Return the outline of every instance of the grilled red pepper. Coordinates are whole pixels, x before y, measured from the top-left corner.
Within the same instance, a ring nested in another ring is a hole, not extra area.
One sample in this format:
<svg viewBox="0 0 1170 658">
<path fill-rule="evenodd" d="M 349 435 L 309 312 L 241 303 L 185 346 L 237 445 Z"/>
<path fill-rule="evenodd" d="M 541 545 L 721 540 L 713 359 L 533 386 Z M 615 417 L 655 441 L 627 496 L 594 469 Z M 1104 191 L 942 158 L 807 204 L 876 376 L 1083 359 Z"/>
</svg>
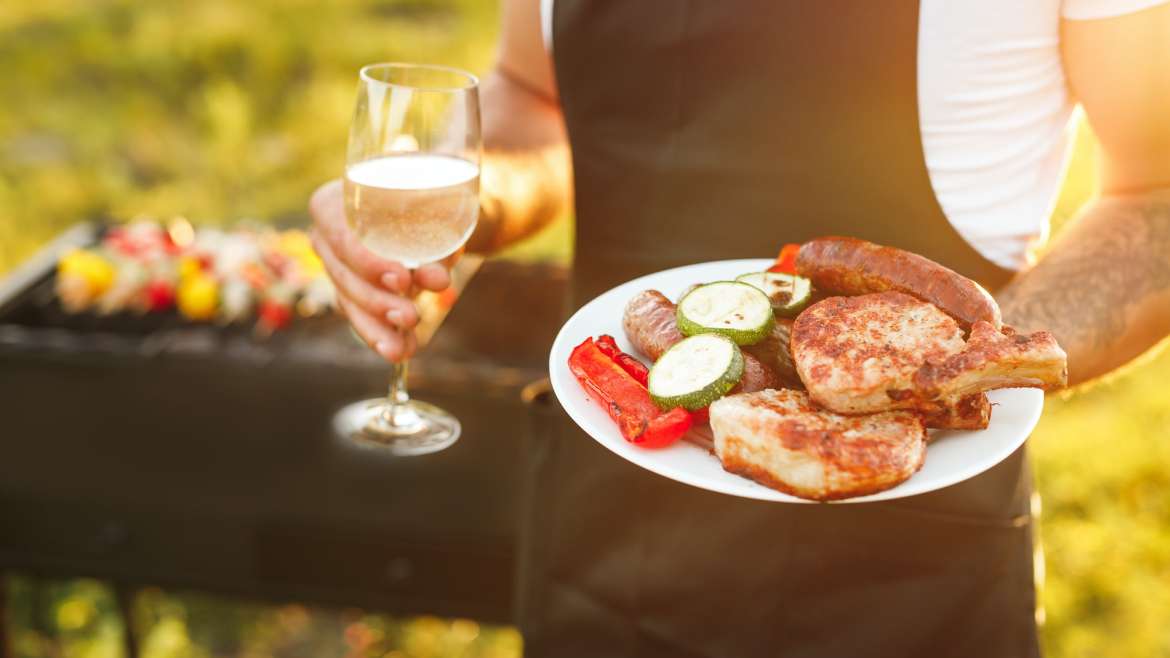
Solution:
<svg viewBox="0 0 1170 658">
<path fill-rule="evenodd" d="M 594 341 L 601 351 L 612 359 L 644 387 L 648 386 L 649 369 L 635 357 L 620 350 L 613 336 L 609 335 L 601 335 Z"/>
<path fill-rule="evenodd" d="M 600 351 L 611 358 L 615 358 L 621 351 L 616 342 L 612 335 L 604 334 L 593 340 Z"/>
<path fill-rule="evenodd" d="M 659 415 L 650 421 L 640 440 L 635 442 L 640 446 L 648 448 L 658 448 L 667 446 L 672 444 L 684 435 L 690 428 L 694 421 L 693 415 L 684 408 L 676 407 L 670 411 Z"/>
<path fill-rule="evenodd" d="M 162 279 L 155 279 L 148 283 L 145 289 L 146 305 L 148 310 L 153 311 L 164 311 L 173 307 L 175 303 L 176 293 L 174 284 L 169 281 Z"/>
<path fill-rule="evenodd" d="M 271 333 L 285 327 L 290 323 L 292 315 L 291 307 L 287 304 L 282 303 L 271 299 L 266 299 L 260 303 L 258 314 L 258 325 L 263 333 Z"/>
<path fill-rule="evenodd" d="M 595 340 L 598 347 L 602 352 L 614 360 L 645 387 L 648 387 L 648 381 L 649 369 L 639 360 L 631 355 L 620 350 L 613 336 L 604 333 Z M 703 408 L 690 412 L 693 423 L 703 423 L 708 422 L 709 418 L 708 408 Z"/>
<path fill-rule="evenodd" d="M 664 414 L 651 399 L 646 388 L 603 351 L 590 337 L 576 347 L 570 355 L 568 364 L 570 369 L 586 391 L 605 407 L 610 416 L 618 425 L 623 437 L 629 442 L 648 447 L 661 447 L 671 444 L 683 435 L 691 425 L 692 419 L 686 410 L 678 408 Z"/>
<path fill-rule="evenodd" d="M 790 243 L 783 246 L 774 265 L 767 269 L 770 272 L 778 272 L 790 274 L 796 274 L 796 258 L 801 246 L 802 245 Z"/>
</svg>

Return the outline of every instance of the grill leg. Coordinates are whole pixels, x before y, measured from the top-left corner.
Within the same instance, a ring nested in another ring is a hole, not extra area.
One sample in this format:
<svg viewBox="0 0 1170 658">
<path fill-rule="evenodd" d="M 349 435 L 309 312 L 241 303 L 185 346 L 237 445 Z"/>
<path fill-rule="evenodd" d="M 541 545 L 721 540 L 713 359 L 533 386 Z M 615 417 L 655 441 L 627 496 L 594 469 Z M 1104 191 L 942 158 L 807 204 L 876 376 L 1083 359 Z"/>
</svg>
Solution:
<svg viewBox="0 0 1170 658">
<path fill-rule="evenodd" d="M 119 610 L 123 620 L 124 628 L 123 640 L 124 644 L 124 658 L 138 658 L 139 654 L 136 640 L 133 613 L 133 606 L 135 590 L 133 587 L 121 582 L 115 582 L 113 586 Z"/>
</svg>

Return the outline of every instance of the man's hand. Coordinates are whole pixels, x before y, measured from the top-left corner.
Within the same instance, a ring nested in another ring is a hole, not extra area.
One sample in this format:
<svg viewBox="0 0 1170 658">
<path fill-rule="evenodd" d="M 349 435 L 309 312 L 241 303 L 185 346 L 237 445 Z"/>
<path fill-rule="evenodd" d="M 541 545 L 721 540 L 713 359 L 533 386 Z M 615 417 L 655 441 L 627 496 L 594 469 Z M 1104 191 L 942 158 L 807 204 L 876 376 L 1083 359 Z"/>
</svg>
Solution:
<svg viewBox="0 0 1170 658">
<path fill-rule="evenodd" d="M 502 36 L 496 69 L 485 78 L 481 91 L 484 152 L 481 173 L 481 209 L 477 227 L 466 248 L 472 251 L 487 254 L 529 236 L 571 208 L 572 186 L 570 155 L 550 59 L 541 40 L 539 0 L 505 0 L 502 9 Z M 458 256 L 410 271 L 400 263 L 381 259 L 362 246 L 346 224 L 341 182 L 335 180 L 318 188 L 309 204 L 314 223 L 313 243 L 337 289 L 339 305 L 362 338 L 383 357 L 394 362 L 411 356 L 416 346 L 413 330 L 419 316 L 409 297 L 412 289 L 442 290 L 450 284 L 449 270 Z"/>
<path fill-rule="evenodd" d="M 364 247 L 350 230 L 346 221 L 341 181 L 333 180 L 319 187 L 310 199 L 310 211 L 314 224 L 312 235 L 313 244 L 337 290 L 339 305 L 356 331 L 370 347 L 387 360 L 397 362 L 409 357 L 417 347 L 413 329 L 419 321 L 418 313 L 409 296 L 416 289 L 440 291 L 450 285 L 449 267 L 455 262 L 453 258 L 441 263 L 428 264 L 412 271 L 400 263 L 380 258 Z"/>
</svg>

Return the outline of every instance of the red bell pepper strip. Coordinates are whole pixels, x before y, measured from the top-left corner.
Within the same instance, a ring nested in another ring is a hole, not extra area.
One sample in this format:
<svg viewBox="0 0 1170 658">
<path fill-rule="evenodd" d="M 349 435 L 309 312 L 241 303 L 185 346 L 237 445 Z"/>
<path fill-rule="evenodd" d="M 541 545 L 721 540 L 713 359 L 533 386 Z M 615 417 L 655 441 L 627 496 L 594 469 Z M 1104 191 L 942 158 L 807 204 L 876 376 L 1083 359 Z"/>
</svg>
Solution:
<svg viewBox="0 0 1170 658">
<path fill-rule="evenodd" d="M 650 421 L 638 444 L 646 448 L 659 448 L 671 445 L 690 429 L 694 421 L 693 415 L 684 408 L 678 407 L 660 415 Z"/>
<path fill-rule="evenodd" d="M 601 335 L 595 341 L 599 349 L 605 354 L 611 358 L 628 373 L 636 379 L 642 386 L 647 387 L 649 370 L 644 364 L 635 357 L 620 350 L 613 336 L 609 335 Z"/>
<path fill-rule="evenodd" d="M 777 272 L 791 274 L 796 274 L 796 258 L 801 246 L 802 245 L 790 243 L 783 246 L 774 265 L 767 269 L 770 272 Z"/>
<path fill-rule="evenodd" d="M 629 354 L 622 352 L 614 359 L 623 369 L 637 380 L 643 387 L 648 387 L 648 381 L 649 369 L 637 359 Z"/>
<path fill-rule="evenodd" d="M 690 414 L 680 408 L 664 414 L 651 399 L 646 388 L 601 350 L 593 339 L 589 337 L 571 352 L 568 363 L 570 369 L 586 391 L 605 407 L 610 416 L 618 425 L 623 437 L 632 443 L 649 447 L 662 447 L 674 442 L 689 429 L 691 422 Z"/>
<path fill-rule="evenodd" d="M 621 351 L 616 342 L 612 335 L 604 334 L 593 340 L 597 346 L 603 353 L 611 358 L 615 358 Z"/>
<path fill-rule="evenodd" d="M 575 347 L 569 358 L 569 368 L 588 393 L 604 406 L 611 417 L 618 424 L 624 438 L 635 443 L 644 432 L 649 421 L 661 413 L 649 396 L 647 391 L 615 362 L 601 351 L 591 337 Z"/>
<path fill-rule="evenodd" d="M 594 341 L 602 352 L 613 359 L 644 386 L 648 388 L 648 378 L 649 370 L 642 362 L 631 355 L 620 350 L 612 335 L 603 334 Z M 709 421 L 708 407 L 705 407 L 691 412 L 693 423 L 704 423 Z"/>
</svg>

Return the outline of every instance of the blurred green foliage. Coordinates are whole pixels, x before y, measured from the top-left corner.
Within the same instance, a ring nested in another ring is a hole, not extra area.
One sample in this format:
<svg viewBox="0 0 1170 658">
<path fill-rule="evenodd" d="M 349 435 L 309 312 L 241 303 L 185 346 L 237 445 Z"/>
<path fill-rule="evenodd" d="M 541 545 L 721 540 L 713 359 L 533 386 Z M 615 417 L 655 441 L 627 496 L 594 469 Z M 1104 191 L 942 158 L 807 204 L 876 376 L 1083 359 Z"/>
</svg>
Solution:
<svg viewBox="0 0 1170 658">
<path fill-rule="evenodd" d="M 10 266 L 53 233 L 83 217 L 183 214 L 198 222 L 224 222 L 246 217 L 279 219 L 304 216 L 306 198 L 318 184 L 342 172 L 346 136 L 359 66 L 375 61 L 404 60 L 443 63 L 482 71 L 490 61 L 497 30 L 496 3 L 476 0 L 334 0 L 327 2 L 276 0 L 245 2 L 234 0 L 8 0 L 0 4 L 0 98 L 0 270 Z"/>
<path fill-rule="evenodd" d="M 357 67 L 365 63 L 390 60 L 430 61 L 483 71 L 490 62 L 499 17 L 496 3 L 473 0 L 254 0 L 249 2 L 226 0 L 6 0 L 0 11 L 0 274 L 65 227 L 82 218 L 185 215 L 201 223 L 230 222 L 246 216 L 275 220 L 303 219 L 306 199 L 316 185 L 340 172 Z M 1043 509 L 1040 526 L 1045 552 L 1043 636 L 1048 655 L 1058 657 L 1170 655 L 1170 353 L 1164 352 L 1084 391 L 1053 398 L 1031 443 Z M 507 657 L 519 655 L 521 640 L 512 628 L 483 628 L 470 620 L 396 619 L 360 611 L 251 604 L 204 595 L 146 589 L 134 599 L 135 630 L 146 658 L 200 658 L 219 655 L 262 656 Z M 122 624 L 110 589 L 92 580 L 50 582 L 17 576 L 8 580 L 15 656 L 113 657 L 121 655 Z M 1092 140 L 1081 123 L 1076 151 L 1053 224 L 1057 231 L 1092 192 Z M 571 228 L 564 220 L 510 253 L 510 257 L 568 259 Z"/>
<path fill-rule="evenodd" d="M 1043 547 L 1041 567 L 1045 583 L 1041 595 L 1044 646 L 1052 657 L 1129 656 L 1170 656 L 1170 492 L 1170 353 L 1165 341 L 1138 360 L 1103 380 L 1080 389 L 1049 397 L 1044 414 L 1030 442 L 1036 484 L 1041 500 L 1040 537 Z M 1093 192 L 1095 176 L 1094 141 L 1086 122 L 1078 121 L 1075 147 L 1065 183 L 1051 222 L 1056 235 Z"/>
</svg>

